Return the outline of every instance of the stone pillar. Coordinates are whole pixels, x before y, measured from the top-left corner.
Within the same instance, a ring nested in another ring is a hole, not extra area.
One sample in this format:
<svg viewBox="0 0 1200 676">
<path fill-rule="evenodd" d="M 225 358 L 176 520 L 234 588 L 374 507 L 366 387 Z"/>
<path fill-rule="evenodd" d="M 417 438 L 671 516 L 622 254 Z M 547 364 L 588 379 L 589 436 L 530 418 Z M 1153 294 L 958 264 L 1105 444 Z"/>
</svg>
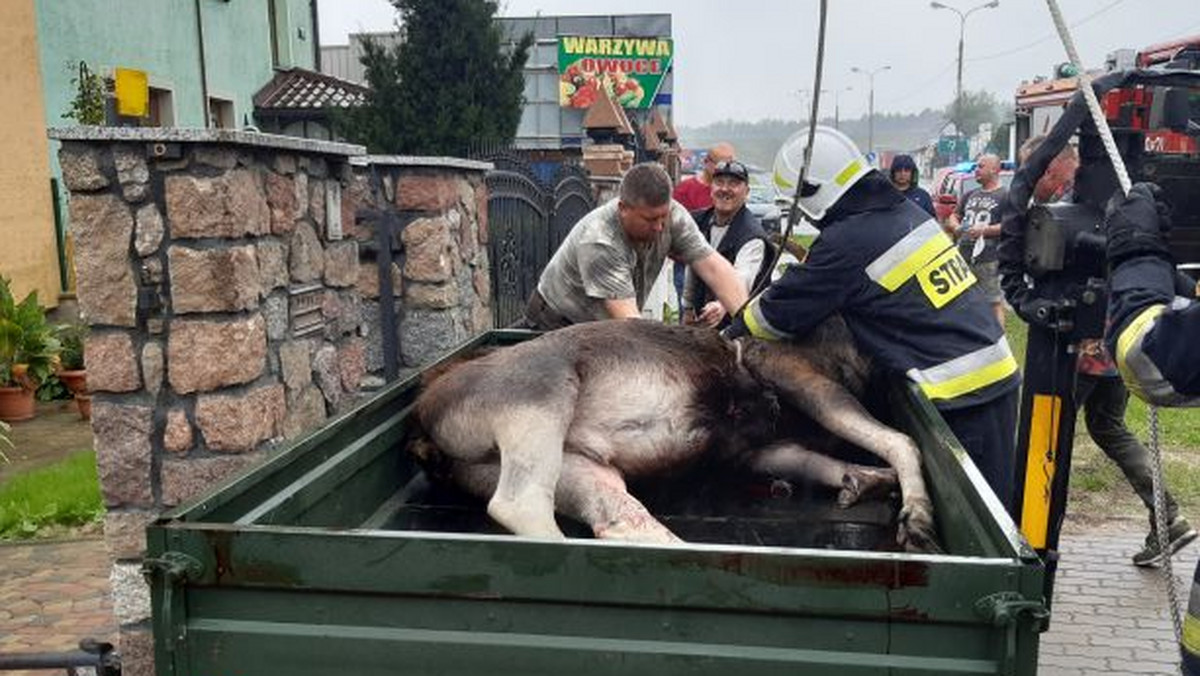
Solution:
<svg viewBox="0 0 1200 676">
<path fill-rule="evenodd" d="M 381 310 L 378 283 L 378 228 L 383 227 L 382 213 L 391 211 L 398 235 L 392 240 L 392 273 L 401 367 L 414 368 L 433 361 L 448 349 L 492 327 L 490 275 L 487 232 L 487 196 L 484 176 L 491 164 L 454 158 L 389 156 L 368 156 L 354 159 L 355 174 L 349 194 L 359 216 L 356 232 L 364 249 L 370 250 L 361 263 L 359 277 L 371 288 L 362 288 L 364 316 L 376 322 Z M 383 339 L 380 333 L 367 336 L 367 368 L 373 372 L 382 368 Z"/>
<path fill-rule="evenodd" d="M 107 509 L 105 536 L 113 564 L 111 579 L 126 674 L 153 673 L 148 591 L 140 572 L 147 523 L 162 511 L 198 496 L 217 482 L 264 459 L 272 447 L 308 433 L 383 383 L 378 302 L 379 276 L 373 273 L 371 210 L 386 210 L 408 219 L 393 275 L 401 318 L 399 349 L 406 365 L 421 365 L 491 324 L 483 164 L 438 158 L 391 158 L 375 171 L 384 178 L 381 198 L 372 194 L 371 167 L 360 160 L 362 147 L 255 133 L 208 130 L 80 127 L 50 131 L 62 144 L 60 159 L 69 192 L 80 310 L 91 331 L 84 348 L 90 389 L 95 393 L 92 421 L 101 486 Z"/>
</svg>

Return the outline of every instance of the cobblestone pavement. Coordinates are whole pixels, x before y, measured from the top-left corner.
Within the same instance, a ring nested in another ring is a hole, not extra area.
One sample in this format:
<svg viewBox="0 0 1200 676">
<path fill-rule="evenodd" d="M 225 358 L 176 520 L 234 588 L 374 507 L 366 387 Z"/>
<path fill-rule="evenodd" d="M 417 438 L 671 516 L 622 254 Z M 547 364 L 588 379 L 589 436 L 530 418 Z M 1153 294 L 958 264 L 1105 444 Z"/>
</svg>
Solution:
<svg viewBox="0 0 1200 676">
<path fill-rule="evenodd" d="M 1141 548 L 1146 531 L 1131 530 L 1129 525 L 1114 522 L 1105 529 L 1091 527 L 1085 531 L 1066 534 L 1062 537 L 1062 556 L 1056 582 L 1050 630 L 1041 638 L 1038 676 L 1072 676 L 1129 674 L 1178 675 L 1178 651 L 1169 614 L 1165 581 L 1159 569 L 1141 569 L 1131 565 L 1130 556 Z M 1192 543 L 1172 559 L 1175 576 L 1179 580 L 1180 602 L 1186 607 L 1192 573 L 1195 569 L 1200 547 Z"/>
<path fill-rule="evenodd" d="M 1058 573 L 1051 630 L 1042 636 L 1039 676 L 1079 676 L 1101 674 L 1177 674 L 1177 655 L 1163 581 L 1158 571 L 1135 568 L 1128 559 L 1140 547 L 1144 534 L 1125 523 L 1113 522 L 1104 527 L 1088 527 L 1063 534 L 1063 559 Z M 102 539 L 23 545 L 0 545 L 0 653 L 72 650 L 85 636 L 116 642 L 117 629 L 111 613 L 106 552 Z M 1176 576 L 1190 581 L 1200 548 L 1193 544 L 1174 558 Z M 1179 587 L 1186 603 L 1187 585 Z"/>
<path fill-rule="evenodd" d="M 99 538 L 33 544 L 0 544 L 0 653 L 53 652 L 75 650 L 81 638 L 92 638 L 117 643 L 117 629 L 109 595 L 109 565 L 104 541 Z M 60 670 L 54 672 L 1 672 L 7 675 L 65 673 Z"/>
</svg>

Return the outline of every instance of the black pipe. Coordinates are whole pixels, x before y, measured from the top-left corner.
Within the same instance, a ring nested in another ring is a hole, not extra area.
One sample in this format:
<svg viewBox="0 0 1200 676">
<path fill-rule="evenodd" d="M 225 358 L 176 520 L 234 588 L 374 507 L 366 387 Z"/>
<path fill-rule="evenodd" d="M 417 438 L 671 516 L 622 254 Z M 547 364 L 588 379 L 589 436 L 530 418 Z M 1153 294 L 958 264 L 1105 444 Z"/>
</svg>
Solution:
<svg viewBox="0 0 1200 676">
<path fill-rule="evenodd" d="M 311 16 L 311 31 L 314 55 L 314 63 L 313 70 L 322 73 L 319 32 L 318 0 L 311 0 L 310 4 Z"/>
<path fill-rule="evenodd" d="M 98 676 L 117 676 L 121 673 L 119 657 L 113 649 L 113 644 L 84 638 L 80 643 L 80 649 L 74 651 L 14 654 L 0 654 L 0 671 L 66 669 L 73 673 L 75 667 L 92 667 Z"/>
<path fill-rule="evenodd" d="M 197 23 L 198 51 L 200 72 L 200 81 L 202 98 L 203 124 L 204 128 L 210 128 L 209 109 L 209 101 L 206 68 L 205 45 L 203 26 L 203 17 L 201 7 L 201 0 L 194 0 Z"/>
</svg>

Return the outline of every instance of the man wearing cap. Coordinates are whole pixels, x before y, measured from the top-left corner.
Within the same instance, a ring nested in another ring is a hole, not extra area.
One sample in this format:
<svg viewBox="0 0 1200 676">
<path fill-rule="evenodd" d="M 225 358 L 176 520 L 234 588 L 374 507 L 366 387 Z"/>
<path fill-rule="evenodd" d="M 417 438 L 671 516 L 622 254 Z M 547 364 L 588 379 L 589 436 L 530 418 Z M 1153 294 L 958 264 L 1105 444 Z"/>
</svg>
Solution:
<svg viewBox="0 0 1200 676">
<path fill-rule="evenodd" d="M 576 323 L 613 318 L 640 318 L 642 306 L 667 257 L 686 263 L 712 290 L 728 313 L 743 305 L 748 295 L 732 265 L 707 243 L 687 210 L 671 198 L 671 181 L 665 170 L 657 163 L 649 162 L 633 166 L 622 179 L 618 197 L 596 208 L 577 223 L 546 266 L 526 309 L 523 327 L 549 331 Z"/>
<path fill-rule="evenodd" d="M 936 215 L 930 194 L 918 185 L 919 171 L 914 159 L 910 155 L 900 154 L 893 159 L 889 173 L 893 186 L 911 201 L 915 203 L 923 209 L 931 216 Z"/>
<path fill-rule="evenodd" d="M 713 166 L 711 190 L 712 207 L 692 213 L 703 236 L 725 259 L 732 263 L 747 294 L 766 277 L 772 252 L 759 218 L 746 207 L 749 191 L 749 171 L 743 163 L 729 159 Z M 725 322 L 727 313 L 710 288 L 693 274 L 687 274 L 682 300 L 685 322 L 716 326 Z"/>
</svg>

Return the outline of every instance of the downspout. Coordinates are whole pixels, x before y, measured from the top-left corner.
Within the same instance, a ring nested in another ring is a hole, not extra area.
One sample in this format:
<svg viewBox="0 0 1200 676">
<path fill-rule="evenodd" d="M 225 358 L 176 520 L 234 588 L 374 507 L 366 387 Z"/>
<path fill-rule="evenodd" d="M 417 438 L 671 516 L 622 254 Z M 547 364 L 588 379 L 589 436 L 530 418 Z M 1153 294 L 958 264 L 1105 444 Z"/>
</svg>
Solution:
<svg viewBox="0 0 1200 676">
<path fill-rule="evenodd" d="M 311 0 L 310 4 L 311 14 L 311 32 L 313 45 L 314 59 L 314 65 L 313 70 L 317 72 L 322 72 L 320 47 L 318 9 L 318 0 Z"/>
<path fill-rule="evenodd" d="M 197 31 L 200 80 L 202 99 L 203 125 L 205 129 L 210 127 L 207 78 L 206 69 L 205 46 L 201 0 L 194 0 L 195 11 L 197 20 Z"/>
</svg>

